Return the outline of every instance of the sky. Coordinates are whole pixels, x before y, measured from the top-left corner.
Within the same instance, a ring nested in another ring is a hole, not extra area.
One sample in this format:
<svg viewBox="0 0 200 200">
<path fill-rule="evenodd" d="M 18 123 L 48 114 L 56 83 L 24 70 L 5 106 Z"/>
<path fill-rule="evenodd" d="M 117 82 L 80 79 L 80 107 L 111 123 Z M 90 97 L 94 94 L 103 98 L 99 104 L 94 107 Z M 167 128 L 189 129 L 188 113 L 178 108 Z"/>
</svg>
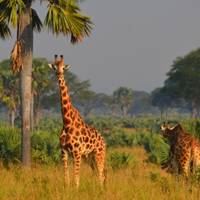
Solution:
<svg viewBox="0 0 200 200">
<path fill-rule="evenodd" d="M 34 34 L 34 57 L 45 57 L 51 61 L 54 54 L 63 54 L 66 63 L 71 65 L 71 71 L 78 75 L 81 80 L 85 80 L 89 79 L 93 90 L 110 94 L 120 86 L 130 87 L 134 90 L 140 90 L 150 92 L 156 88 L 161 87 L 166 79 L 166 73 L 169 71 L 174 59 L 179 56 L 183 56 L 189 52 L 200 47 L 200 25 L 199 21 L 200 17 L 200 0 L 110 0 L 85 0 L 80 6 L 85 14 L 89 15 L 95 25 L 91 36 L 85 39 L 83 43 L 74 46 L 70 44 L 69 39 L 61 36 L 56 37 L 44 30 L 41 34 Z M 8 58 L 14 43 L 14 38 L 6 41 L 0 40 L 0 60 Z M 35 3 L 34 7 L 38 10 L 38 13 L 43 20 L 46 12 L 46 7 Z"/>
</svg>

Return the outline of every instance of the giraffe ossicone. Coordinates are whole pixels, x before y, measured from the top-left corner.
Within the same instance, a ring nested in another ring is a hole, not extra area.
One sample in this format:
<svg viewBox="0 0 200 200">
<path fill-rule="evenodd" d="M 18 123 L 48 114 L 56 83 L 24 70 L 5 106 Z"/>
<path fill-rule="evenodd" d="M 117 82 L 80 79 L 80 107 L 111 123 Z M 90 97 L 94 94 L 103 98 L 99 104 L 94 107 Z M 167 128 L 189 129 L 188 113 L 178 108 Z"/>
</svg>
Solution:
<svg viewBox="0 0 200 200">
<path fill-rule="evenodd" d="M 69 90 L 64 77 L 64 70 L 69 69 L 70 65 L 65 65 L 63 55 L 61 55 L 59 60 L 57 55 L 55 55 L 54 58 L 55 59 L 53 64 L 49 64 L 48 66 L 56 71 L 56 75 L 58 79 L 60 92 L 61 105 L 61 109 L 63 122 L 63 128 L 60 135 L 60 143 L 62 155 L 62 158 L 64 166 L 64 175 L 65 181 L 68 185 L 69 183 L 68 156 L 69 152 L 73 155 L 74 167 L 74 181 L 77 187 L 79 186 L 79 176 L 82 156 L 86 156 L 86 157 L 90 154 L 94 154 L 94 156 L 98 172 L 99 180 L 102 185 L 105 181 L 105 163 L 106 145 L 104 140 L 100 133 L 94 128 L 86 124 L 84 120 L 76 108 L 72 105 L 71 100 L 69 94 Z"/>
</svg>

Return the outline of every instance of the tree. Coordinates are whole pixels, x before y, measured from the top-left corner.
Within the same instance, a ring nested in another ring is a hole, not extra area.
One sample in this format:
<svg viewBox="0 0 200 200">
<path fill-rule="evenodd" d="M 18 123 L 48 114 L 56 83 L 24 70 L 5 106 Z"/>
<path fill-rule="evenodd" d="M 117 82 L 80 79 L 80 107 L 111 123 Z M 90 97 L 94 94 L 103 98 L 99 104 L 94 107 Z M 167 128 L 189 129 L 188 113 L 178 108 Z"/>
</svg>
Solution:
<svg viewBox="0 0 200 200">
<path fill-rule="evenodd" d="M 7 107 L 11 126 L 14 127 L 14 122 L 16 117 L 17 111 L 19 107 L 19 92 L 18 94 L 19 81 L 17 76 L 11 73 L 12 72 L 8 70 L 8 66 L 10 65 L 10 61 L 8 59 L 3 61 L 0 64 L 0 101 Z"/>
<path fill-rule="evenodd" d="M 90 90 L 90 80 L 80 81 L 76 74 L 73 73 L 69 71 L 65 71 L 64 73 L 65 73 L 66 80 L 69 84 L 70 92 L 70 96 L 75 106 L 80 107 L 84 106 L 86 102 L 90 99 L 94 92 Z M 53 75 L 55 74 L 48 74 L 51 86 L 50 84 L 48 87 L 48 93 L 41 98 L 41 103 L 43 108 L 48 109 L 54 110 L 55 111 L 60 110 L 60 103 L 59 90 L 56 89 L 57 85 L 57 78 Z"/>
<path fill-rule="evenodd" d="M 106 112 L 107 114 L 110 109 L 110 106 L 112 99 L 111 97 L 103 93 L 96 93 L 93 91 L 89 90 L 81 92 L 79 98 L 80 96 L 81 101 L 79 101 L 79 105 L 81 105 L 83 109 L 83 112 L 84 116 L 88 116 L 91 112 L 93 110 L 94 110 L 99 113 L 100 113 L 101 110 L 101 113 Z"/>
<path fill-rule="evenodd" d="M 199 115 L 200 109 L 200 89 L 199 91 L 200 85 L 200 49 L 195 50 L 189 53 L 185 56 L 183 57 L 179 57 L 174 61 L 171 69 L 167 74 L 168 77 L 165 83 L 164 87 L 173 95 L 173 99 L 183 99 L 190 105 L 191 109 L 191 113 L 192 117 L 196 117 Z"/>
<path fill-rule="evenodd" d="M 49 71 L 48 62 L 46 58 L 34 58 L 33 61 L 32 83 L 32 99 L 31 106 L 32 104 L 31 111 L 31 124 L 32 130 L 34 126 L 34 124 L 37 126 L 40 116 L 42 108 L 42 105 L 43 99 L 47 97 L 51 93 L 54 91 L 55 91 L 55 87 L 56 83 L 55 80 L 53 82 Z"/>
<path fill-rule="evenodd" d="M 118 104 L 119 105 L 122 112 L 123 116 L 126 116 L 129 108 L 130 106 L 133 101 L 133 93 L 132 89 L 130 89 L 125 87 L 121 87 L 119 88 L 113 92 L 113 97 L 114 103 Z"/>
<path fill-rule="evenodd" d="M 89 17 L 80 14 L 80 9 L 78 5 L 76 0 L 48 0 L 47 8 L 47 12 L 45 20 L 43 25 L 42 23 L 36 11 L 37 10 L 32 9 L 32 4 L 33 0 L 29 0 L 25 1 L 21 0 L 0 0 L 0 23 L 6 25 L 6 29 L 10 25 L 17 29 L 17 39 L 11 55 L 13 71 L 20 71 L 20 93 L 21 103 L 22 125 L 22 164 L 25 166 L 30 166 L 30 126 L 31 106 L 32 64 L 33 42 L 33 30 L 40 31 L 44 24 L 53 34 L 57 35 L 62 34 L 65 36 L 71 36 L 71 43 L 76 43 L 82 40 L 82 38 L 89 35 L 91 30 L 91 22 Z M 7 32 L 3 32 L 2 36 L 7 36 L 10 31 L 9 28 Z"/>
<path fill-rule="evenodd" d="M 11 35 L 9 28 L 5 22 L 4 21 L 0 21 L 0 38 L 5 39 L 8 37 L 12 36 Z"/>
<path fill-rule="evenodd" d="M 161 117 L 162 117 L 165 111 L 168 111 L 166 110 L 170 107 L 172 100 L 172 99 L 165 89 L 163 88 L 157 88 L 153 90 L 151 94 L 152 101 L 152 105 L 158 107 L 160 111 Z"/>
<path fill-rule="evenodd" d="M 129 109 L 129 113 L 132 115 L 149 114 L 155 114 L 155 113 L 157 109 L 154 109 L 156 108 L 152 106 L 151 98 L 150 94 L 144 91 L 133 91 L 134 95 L 134 100 Z"/>
</svg>

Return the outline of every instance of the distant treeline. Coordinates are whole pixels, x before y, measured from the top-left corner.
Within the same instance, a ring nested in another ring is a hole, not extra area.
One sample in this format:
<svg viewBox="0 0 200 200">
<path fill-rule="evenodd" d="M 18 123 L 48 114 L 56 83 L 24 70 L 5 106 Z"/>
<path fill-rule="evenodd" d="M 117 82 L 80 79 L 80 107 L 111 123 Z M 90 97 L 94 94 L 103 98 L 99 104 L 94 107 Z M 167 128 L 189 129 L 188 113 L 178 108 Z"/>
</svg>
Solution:
<svg viewBox="0 0 200 200">
<path fill-rule="evenodd" d="M 150 93 L 143 91 L 137 91 L 132 88 L 120 87 L 117 89 L 110 95 L 102 93 L 97 93 L 91 90 L 90 80 L 81 81 L 74 73 L 69 71 L 65 72 L 65 77 L 70 89 L 70 95 L 73 103 L 81 112 L 85 117 L 91 114 L 96 115 L 128 116 L 149 115 L 165 115 L 181 113 L 189 114 L 193 117 L 198 117 L 200 113 L 200 48 L 183 57 L 179 57 L 175 59 L 165 81 L 164 86 L 157 88 Z M 36 58 L 33 60 L 32 101 L 32 110 L 31 114 L 32 128 L 36 123 L 36 125 L 45 112 L 52 113 L 60 113 L 60 105 L 58 84 L 55 75 L 49 70 L 47 58 Z M 11 62 L 7 59 L 0 62 L 0 113 L 7 114 L 7 118 L 13 126 L 16 121 L 20 117 L 19 110 L 20 103 L 19 98 L 19 76 L 16 74 L 12 74 L 9 67 Z"/>
</svg>

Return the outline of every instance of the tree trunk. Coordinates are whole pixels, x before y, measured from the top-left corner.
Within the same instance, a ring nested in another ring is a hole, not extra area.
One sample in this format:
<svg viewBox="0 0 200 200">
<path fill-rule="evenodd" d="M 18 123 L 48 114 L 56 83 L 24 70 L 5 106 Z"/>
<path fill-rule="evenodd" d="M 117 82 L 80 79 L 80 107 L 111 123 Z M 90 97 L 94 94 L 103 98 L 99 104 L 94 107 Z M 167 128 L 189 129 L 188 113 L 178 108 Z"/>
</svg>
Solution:
<svg viewBox="0 0 200 200">
<path fill-rule="evenodd" d="M 40 107 L 36 107 L 35 109 L 34 116 L 34 122 L 35 126 L 38 126 L 40 120 L 42 116 L 42 111 Z"/>
<path fill-rule="evenodd" d="M 126 106 L 121 106 L 122 113 L 123 117 L 126 117 L 128 112 L 128 107 Z"/>
<path fill-rule="evenodd" d="M 30 119 L 30 123 L 31 131 L 33 131 L 34 127 L 34 95 L 32 92 L 31 99 L 31 108 Z"/>
<path fill-rule="evenodd" d="M 15 115 L 15 111 L 13 110 L 11 110 L 10 113 L 10 123 L 12 128 L 14 128 Z"/>
<path fill-rule="evenodd" d="M 30 110 L 31 100 L 31 92 L 32 70 L 32 63 L 33 41 L 33 31 L 32 27 L 31 10 L 31 2 L 32 1 L 28 0 L 26 2 L 26 9 L 24 14 L 20 16 L 19 23 L 19 39 L 22 44 L 22 60 L 23 68 L 21 72 L 20 73 L 20 90 L 21 106 L 22 124 L 21 122 L 22 140 L 22 164 L 27 167 L 30 167 L 31 162 L 30 145 L 30 114 L 31 108 Z"/>
<path fill-rule="evenodd" d="M 197 107 L 195 102 L 192 102 L 191 107 L 191 118 L 195 118 L 193 119 L 197 118 Z"/>
</svg>

